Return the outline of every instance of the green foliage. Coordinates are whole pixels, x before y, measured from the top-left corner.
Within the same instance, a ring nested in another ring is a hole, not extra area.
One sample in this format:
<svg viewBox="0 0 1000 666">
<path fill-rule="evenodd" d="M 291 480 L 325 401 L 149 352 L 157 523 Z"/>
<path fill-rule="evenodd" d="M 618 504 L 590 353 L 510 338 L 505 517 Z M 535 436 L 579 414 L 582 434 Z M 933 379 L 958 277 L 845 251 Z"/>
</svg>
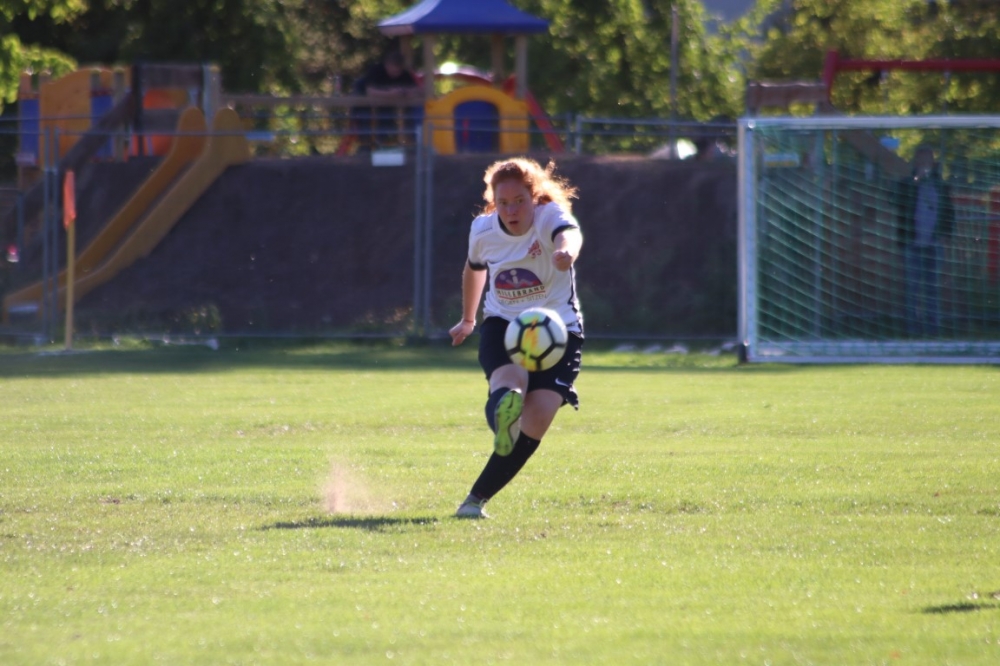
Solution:
<svg viewBox="0 0 1000 666">
<path fill-rule="evenodd" d="M 971 1 L 947 4 L 943 7 L 936 25 L 936 38 L 929 41 L 928 57 L 947 58 L 987 58 L 992 59 L 997 57 L 997 45 L 1000 41 L 1000 18 L 993 3 Z M 956 73 L 940 84 L 941 95 L 950 112 L 996 114 L 1000 108 L 1000 75 L 996 72 Z M 939 85 L 934 81 L 935 89 Z"/>
<path fill-rule="evenodd" d="M 222 3 L 178 3 L 166 0 L 93 0 L 84 12 L 80 3 L 66 3 L 76 11 L 22 14 L 13 22 L 14 34 L 52 52 L 69 54 L 76 62 L 113 64 L 137 61 L 211 61 L 220 64 L 225 89 L 244 92 L 333 92 L 339 76 L 343 90 L 374 61 L 389 42 L 377 31 L 377 22 L 413 4 L 402 0 L 369 0 L 357 2 L 330 2 L 326 0 L 238 0 Z M 570 112 L 594 116 L 639 117 L 670 116 L 671 0 L 625 0 L 581 2 L 577 0 L 526 0 L 515 5 L 551 21 L 550 35 L 530 38 L 530 85 L 550 114 Z M 735 116 L 740 112 L 742 80 L 726 41 L 706 35 L 704 7 L 696 0 L 677 0 L 680 24 L 677 116 L 705 120 L 718 115 Z M 489 39 L 479 36 L 441 39 L 439 57 L 490 68 Z M 20 62 L 7 67 L 15 81 Z"/>
<path fill-rule="evenodd" d="M 213 62 L 219 64 L 225 88 L 232 91 L 288 93 L 301 92 L 332 93 L 336 74 L 358 74 L 379 52 L 385 42 L 375 27 L 380 19 L 406 7 L 405 1 L 373 0 L 358 2 L 331 2 L 324 0 L 235 0 L 218 3 L 178 3 L 171 0 L 93 0 L 83 12 L 76 0 L 70 5 L 78 9 L 70 23 L 63 20 L 68 14 L 19 14 L 12 24 L 14 34 L 52 51 L 68 54 L 76 61 L 86 63 L 125 64 L 140 60 L 159 62 Z M 11 64 L 15 80 L 19 63 Z"/>
<path fill-rule="evenodd" d="M 599 117 L 632 118 L 667 117 L 671 115 L 670 83 L 672 2 L 668 0 L 590 0 L 526 0 L 514 4 L 531 14 L 550 20 L 549 34 L 530 37 L 529 43 L 529 87 L 550 114 L 577 113 Z M 734 62 L 720 59 L 720 42 L 706 35 L 704 7 L 696 0 L 677 0 L 679 20 L 678 42 L 677 111 L 678 118 L 706 120 L 718 115 L 737 116 L 741 98 L 740 81 L 733 74 Z M 489 70 L 490 64 L 488 39 L 464 37 L 442 40 L 442 57 Z M 508 61 L 513 62 L 511 46 Z"/>
<path fill-rule="evenodd" d="M 750 67 L 751 78 L 762 80 L 820 80 L 827 51 L 835 50 L 844 58 L 899 59 L 918 60 L 932 58 L 994 58 L 1000 31 L 1000 19 L 991 3 L 972 2 L 930 3 L 923 0 L 794 0 L 788 8 L 779 8 L 767 26 L 766 41 L 759 49 Z M 832 95 L 835 106 L 847 113 L 906 115 L 949 112 L 994 113 L 1000 104 L 1000 76 L 994 73 L 947 74 L 943 72 L 911 73 L 897 71 L 877 72 L 843 72 L 837 76 Z"/>
<path fill-rule="evenodd" d="M 929 3 L 922 0 L 760 0 L 746 16 L 714 33 L 707 32 L 705 8 L 699 0 L 513 0 L 512 5 L 551 21 L 549 34 L 529 38 L 529 86 L 551 115 L 573 113 L 621 118 L 664 117 L 704 120 L 741 115 L 745 80 L 818 80 L 826 53 L 834 49 L 849 58 L 993 57 L 1000 34 L 1000 20 L 990 2 Z M 338 86 L 345 91 L 390 42 L 377 31 L 378 21 L 412 6 L 411 0 L 230 0 L 213 3 L 180 3 L 166 0 L 13 0 L 0 4 L 0 100 L 13 101 L 19 71 L 50 69 L 57 75 L 80 63 L 118 64 L 136 60 L 218 62 L 227 91 L 331 94 Z M 847 113 L 991 112 L 1000 106 L 1000 74 L 920 74 L 863 72 L 838 75 L 833 102 Z M 437 58 L 490 68 L 490 39 L 472 36 L 439 39 Z M 675 4 L 680 18 L 676 110 L 670 99 L 672 10 Z M 513 62 L 513 44 L 508 45 L 508 61 Z"/>
<path fill-rule="evenodd" d="M 22 15 L 32 19 L 42 16 L 48 16 L 58 23 L 64 22 L 73 18 L 86 8 L 86 0 L 5 0 L 0 6 L 0 18 L 9 21 L 17 16 Z"/>
<path fill-rule="evenodd" d="M 7 0 L 0 3 L 0 112 L 5 104 L 15 101 L 21 72 L 32 72 L 51 71 L 56 77 L 75 68 L 74 59 L 57 49 L 48 48 L 43 44 L 22 40 L 14 28 L 14 21 L 20 17 L 25 17 L 30 20 L 45 17 L 53 24 L 67 24 L 82 13 L 86 5 L 85 0 Z"/>
</svg>

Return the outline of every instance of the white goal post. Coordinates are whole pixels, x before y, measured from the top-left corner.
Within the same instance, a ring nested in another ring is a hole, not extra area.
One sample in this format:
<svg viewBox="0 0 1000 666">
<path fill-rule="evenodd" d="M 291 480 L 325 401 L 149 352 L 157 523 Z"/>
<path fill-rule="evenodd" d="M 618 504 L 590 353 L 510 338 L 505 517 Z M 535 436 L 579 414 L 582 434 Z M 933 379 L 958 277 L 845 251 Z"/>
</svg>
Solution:
<svg viewBox="0 0 1000 666">
<path fill-rule="evenodd" d="M 748 362 L 835 363 L 1000 363 L 1000 116 L 851 117 L 817 116 L 805 118 L 777 117 L 744 118 L 739 122 L 738 181 L 739 215 L 739 332 Z"/>
</svg>

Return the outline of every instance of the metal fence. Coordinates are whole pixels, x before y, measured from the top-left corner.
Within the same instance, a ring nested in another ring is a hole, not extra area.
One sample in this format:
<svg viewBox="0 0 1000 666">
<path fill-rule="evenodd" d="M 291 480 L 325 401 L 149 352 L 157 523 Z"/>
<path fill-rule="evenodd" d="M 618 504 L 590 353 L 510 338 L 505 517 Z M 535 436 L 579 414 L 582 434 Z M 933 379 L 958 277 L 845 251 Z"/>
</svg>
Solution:
<svg viewBox="0 0 1000 666">
<path fill-rule="evenodd" d="M 78 335 L 393 337 L 441 338 L 460 315 L 460 276 L 467 249 L 469 223 L 482 201 L 482 172 L 499 153 L 463 152 L 441 155 L 421 136 L 426 127 L 453 132 L 490 132 L 480 127 L 447 125 L 433 119 L 407 124 L 405 116 L 396 115 L 397 128 L 359 131 L 349 117 L 289 108 L 285 113 L 243 116 L 239 137 L 246 140 L 252 161 L 231 167 L 185 210 L 150 252 L 78 297 L 75 328 Z M 578 117 L 553 119 L 547 132 L 530 128 L 526 153 L 543 163 L 554 159 L 561 174 L 581 188 L 575 209 L 587 240 L 577 271 L 588 337 L 648 341 L 736 339 L 736 178 L 729 145 L 736 126 Z M 9 303 L 1 333 L 59 340 L 64 324 L 66 237 L 61 221 L 61 173 L 54 152 L 36 175 L 42 191 L 42 213 L 25 217 L 22 190 L 14 196 L 22 215 L 5 210 L 3 238 L 16 248 L 17 262 L 4 261 L 0 286 L 6 298 L 34 284 L 42 295 L 31 303 Z M 87 252 L 166 156 L 90 162 L 77 174 L 78 253 Z M 226 132 L 158 133 L 174 142 L 186 135 L 202 134 L 208 142 Z M 137 140 L 132 132 L 107 132 L 106 139 L 129 144 Z M 62 137 L 43 138 L 45 150 L 54 151 Z M 137 230 L 104 249 L 113 254 Z M 564 149 L 553 150 L 553 135 Z"/>
</svg>

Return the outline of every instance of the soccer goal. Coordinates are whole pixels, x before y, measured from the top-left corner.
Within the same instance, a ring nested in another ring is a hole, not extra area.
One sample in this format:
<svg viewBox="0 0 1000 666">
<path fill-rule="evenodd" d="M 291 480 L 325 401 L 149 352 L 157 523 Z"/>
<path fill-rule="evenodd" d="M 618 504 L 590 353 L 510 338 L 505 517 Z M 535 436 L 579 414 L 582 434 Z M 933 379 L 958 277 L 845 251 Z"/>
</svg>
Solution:
<svg viewBox="0 0 1000 666">
<path fill-rule="evenodd" d="M 1000 117 L 832 117 L 748 118 L 739 125 L 739 325 L 747 360 L 810 363 L 874 362 L 1000 363 Z"/>
</svg>

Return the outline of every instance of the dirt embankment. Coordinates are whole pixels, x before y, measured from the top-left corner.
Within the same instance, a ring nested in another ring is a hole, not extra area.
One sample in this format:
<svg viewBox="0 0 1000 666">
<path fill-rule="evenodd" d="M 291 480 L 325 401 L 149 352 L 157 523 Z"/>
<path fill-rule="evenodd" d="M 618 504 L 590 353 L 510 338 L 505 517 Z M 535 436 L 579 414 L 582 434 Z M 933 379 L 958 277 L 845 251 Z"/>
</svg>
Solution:
<svg viewBox="0 0 1000 666">
<path fill-rule="evenodd" d="M 104 333 L 120 330 L 194 329 L 215 326 L 229 333 L 320 333 L 338 330 L 380 329 L 407 321 L 414 303 L 415 166 L 376 168 L 363 158 L 316 158 L 289 160 L 262 159 L 228 169 L 149 255 L 83 298 L 76 307 L 81 329 Z M 736 312 L 736 171 L 731 163 L 674 162 L 644 158 L 608 158 L 557 156 L 558 171 L 580 189 L 575 211 L 585 235 L 585 248 L 577 270 L 589 334 L 734 335 Z M 469 224 L 482 201 L 482 172 L 494 156 L 437 156 L 432 172 L 430 305 L 432 327 L 446 328 L 458 314 L 461 267 L 465 257 Z M 93 164 L 80 174 L 79 241 L 82 248 L 155 165 L 144 160 L 123 164 Z M 40 250 L 28 247 L 20 281 L 40 273 Z"/>
</svg>

